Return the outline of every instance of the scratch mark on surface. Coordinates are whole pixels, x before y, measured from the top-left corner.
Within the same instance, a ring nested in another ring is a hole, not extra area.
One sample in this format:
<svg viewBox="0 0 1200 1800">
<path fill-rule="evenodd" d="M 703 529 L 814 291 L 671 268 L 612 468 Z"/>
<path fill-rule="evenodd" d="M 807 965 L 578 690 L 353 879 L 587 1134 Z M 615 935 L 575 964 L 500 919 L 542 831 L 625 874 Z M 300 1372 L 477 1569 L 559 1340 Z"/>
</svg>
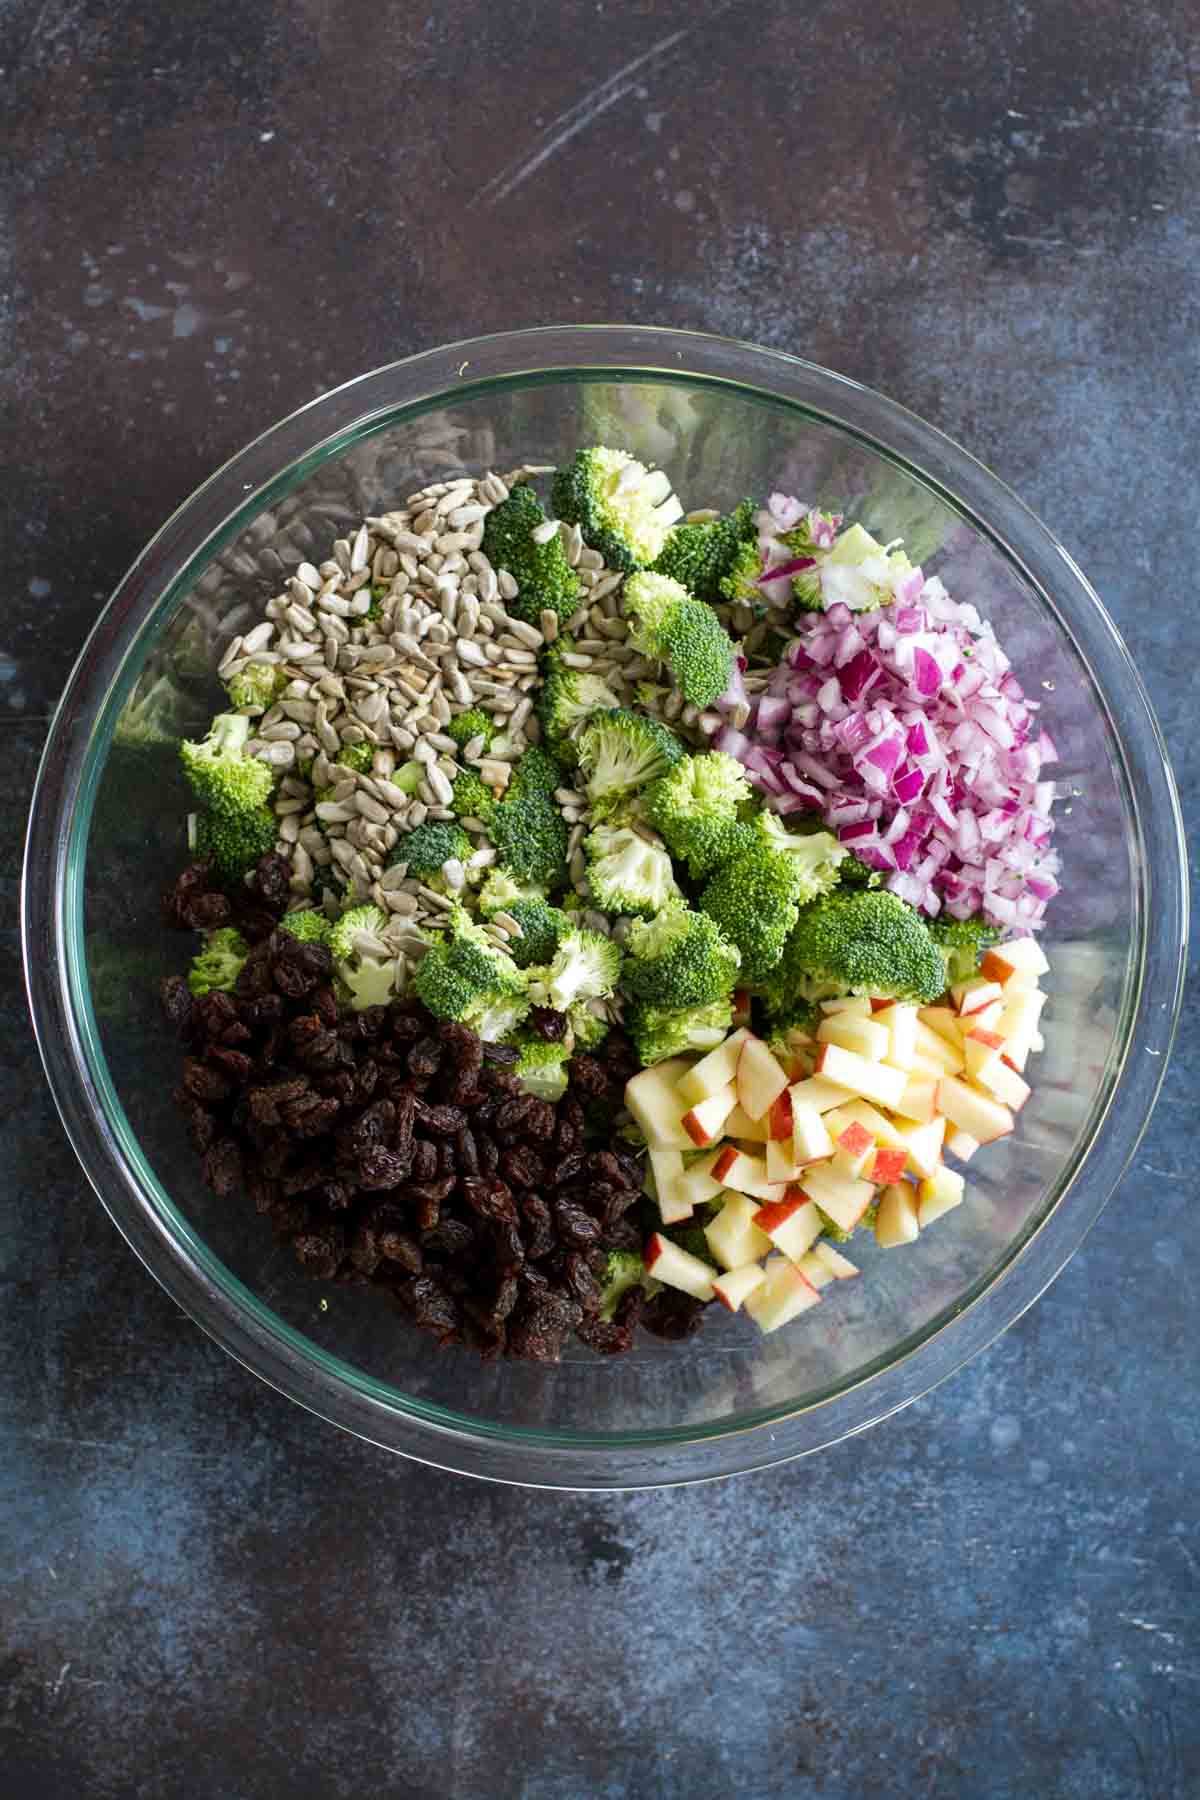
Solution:
<svg viewBox="0 0 1200 1800">
<path fill-rule="evenodd" d="M 71 1668 L 70 1662 L 63 1664 L 51 1692 L 51 1699 L 56 1701 L 60 1694 Z"/>
<path fill-rule="evenodd" d="M 1156 1635 L 1172 1645 L 1178 1641 L 1175 1635 L 1154 1623 L 1133 1615 L 1121 1614 L 1117 1615 L 1124 1621 L 1143 1631 Z"/>
<path fill-rule="evenodd" d="M 521 186 L 574 137 L 627 95 L 634 85 L 629 77 L 685 39 L 694 28 L 688 27 L 664 37 L 585 95 L 583 99 L 557 116 L 543 131 L 539 147 L 502 168 L 473 198 L 469 205 L 498 204 Z"/>
<path fill-rule="evenodd" d="M 1147 1172 L 1163 1180 L 1178 1182 L 1189 1182 L 1194 1178 L 1182 1172 L 1176 1172 L 1165 1170 L 1145 1162 L 1140 1162 L 1137 1167 L 1143 1172 Z"/>
</svg>

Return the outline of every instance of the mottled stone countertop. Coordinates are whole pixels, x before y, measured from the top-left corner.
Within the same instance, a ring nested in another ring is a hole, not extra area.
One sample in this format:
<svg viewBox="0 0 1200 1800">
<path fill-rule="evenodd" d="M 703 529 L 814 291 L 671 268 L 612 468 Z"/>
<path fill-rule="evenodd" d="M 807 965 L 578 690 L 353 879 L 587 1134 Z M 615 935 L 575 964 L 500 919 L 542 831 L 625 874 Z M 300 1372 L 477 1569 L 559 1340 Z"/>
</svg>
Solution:
<svg viewBox="0 0 1200 1800">
<path fill-rule="evenodd" d="M 713 1487 L 621 1497 L 558 1497 L 491 1488 L 401 1463 L 315 1422 L 226 1359 L 138 1268 L 82 1180 L 43 1086 L 17 979 L 16 873 L 27 798 L 50 709 L 95 612 L 143 541 L 204 475 L 276 417 L 353 373 L 438 341 L 518 324 L 610 318 L 705 328 L 797 351 L 885 390 L 971 447 L 1052 524 L 1100 589 L 1142 668 L 1175 759 L 1194 840 L 1200 824 L 1197 683 L 1200 20 L 1184 0 L 1099 0 L 1085 15 L 1051 0 L 614 3 L 404 7 L 363 0 L 1 0 L 4 143 L 0 221 L 5 597 L 0 642 L 4 931 L 0 1284 L 0 1789 L 14 1800 L 418 1798 L 860 1800 L 1191 1800 L 1200 1790 L 1200 1421 L 1196 1384 L 1196 1010 L 1188 1013 L 1156 1116 L 1124 1186 L 1052 1292 L 990 1351 L 902 1416 L 807 1463 Z"/>
</svg>

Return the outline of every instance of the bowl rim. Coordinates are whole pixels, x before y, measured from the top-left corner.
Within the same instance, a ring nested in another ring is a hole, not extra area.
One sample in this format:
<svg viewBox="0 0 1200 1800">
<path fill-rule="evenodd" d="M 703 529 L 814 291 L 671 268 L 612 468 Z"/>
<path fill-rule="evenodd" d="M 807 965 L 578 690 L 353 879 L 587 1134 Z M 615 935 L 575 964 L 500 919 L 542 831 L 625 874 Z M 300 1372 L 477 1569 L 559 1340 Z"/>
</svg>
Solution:
<svg viewBox="0 0 1200 1800">
<path fill-rule="evenodd" d="M 1057 1275 L 1093 1223 L 1134 1155 L 1162 1082 L 1180 1008 L 1188 937 L 1187 864 L 1181 810 L 1162 736 L 1135 666 L 1104 607 L 1072 558 L 1034 514 L 977 459 L 919 417 L 852 379 L 783 352 L 706 334 L 649 326 L 544 326 L 446 344 L 361 375 L 283 417 L 217 470 L 173 513 L 132 564 L 86 640 L 51 723 L 34 789 L 22 879 L 21 913 L 25 977 L 38 1045 L 56 1106 L 88 1179 L 126 1240 L 172 1297 L 235 1358 L 296 1402 L 372 1443 L 434 1466 L 512 1484 L 580 1490 L 649 1487 L 710 1479 L 803 1456 L 866 1428 L 931 1389 L 1017 1320 Z M 1123 1006 L 1126 1023 L 1086 1136 L 1041 1215 L 948 1318 L 874 1372 L 858 1373 L 829 1397 L 712 1427 L 602 1438 L 501 1427 L 427 1408 L 361 1373 L 352 1381 L 330 1373 L 329 1356 L 277 1318 L 278 1330 L 237 1304 L 237 1278 L 216 1279 L 187 1231 L 172 1230 L 134 1175 L 94 1073 L 72 986 L 72 920 L 82 914 L 81 869 L 68 852 L 98 772 L 93 736 L 153 622 L 184 574 L 305 470 L 391 418 L 498 386 L 604 376 L 674 380 L 757 392 L 846 432 L 935 491 L 996 545 L 1064 626 L 1091 672 L 1108 716 L 1137 838 L 1135 932 Z"/>
</svg>

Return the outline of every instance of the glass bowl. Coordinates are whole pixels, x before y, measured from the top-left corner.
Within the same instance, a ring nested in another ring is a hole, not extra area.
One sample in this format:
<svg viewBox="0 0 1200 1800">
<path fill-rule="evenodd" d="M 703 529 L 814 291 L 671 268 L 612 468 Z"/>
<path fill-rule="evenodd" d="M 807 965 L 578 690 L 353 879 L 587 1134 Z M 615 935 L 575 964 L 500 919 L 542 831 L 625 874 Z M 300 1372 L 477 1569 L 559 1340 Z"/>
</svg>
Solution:
<svg viewBox="0 0 1200 1800">
<path fill-rule="evenodd" d="M 1056 1275 L 1094 1221 L 1133 1153 L 1162 1079 L 1180 998 L 1187 907 L 1181 819 L 1162 740 L 1134 665 L 1092 589 L 1057 541 L 993 475 L 931 426 L 856 383 L 796 358 L 698 334 L 627 327 L 562 327 L 493 336 L 432 351 L 358 378 L 277 424 L 212 477 L 159 531 L 103 611 L 69 681 L 48 738 L 33 803 L 22 898 L 26 972 L 38 1040 L 59 1109 L 88 1177 L 119 1228 L 159 1281 L 233 1356 L 310 1410 L 388 1449 L 462 1473 L 545 1487 L 621 1488 L 705 1479 L 801 1456 L 876 1422 L 943 1378 L 1015 1320 Z M 172 757 L 138 744 L 135 724 L 149 712 L 176 732 L 200 731 L 222 698 L 213 673 L 220 649 L 305 557 L 319 563 L 342 530 L 435 477 L 563 458 L 580 443 L 608 439 L 668 468 L 688 505 L 726 505 L 776 487 L 844 507 L 886 538 L 904 536 L 914 557 L 991 619 L 1062 751 L 1058 840 L 1067 876 L 1044 937 L 1054 972 L 1034 1090 L 1015 1135 L 983 1153 L 969 1170 L 969 1201 L 906 1254 L 862 1250 L 863 1276 L 793 1327 L 764 1339 L 745 1318 L 715 1321 L 684 1346 L 646 1338 L 631 1356 L 608 1361 L 580 1348 L 554 1367 L 481 1363 L 465 1351 L 439 1351 L 378 1295 L 313 1282 L 248 1207 L 207 1193 L 169 1097 L 179 1051 L 158 1011 L 157 980 L 182 963 L 186 941 L 162 926 L 159 897 L 185 858 L 181 824 L 188 803 Z"/>
</svg>

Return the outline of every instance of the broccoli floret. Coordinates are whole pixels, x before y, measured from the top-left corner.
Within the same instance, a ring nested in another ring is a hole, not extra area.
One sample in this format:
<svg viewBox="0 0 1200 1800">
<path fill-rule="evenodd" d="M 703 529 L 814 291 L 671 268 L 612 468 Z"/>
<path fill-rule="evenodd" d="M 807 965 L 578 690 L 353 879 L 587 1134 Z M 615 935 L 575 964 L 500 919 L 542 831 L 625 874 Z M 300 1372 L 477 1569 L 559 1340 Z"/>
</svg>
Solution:
<svg viewBox="0 0 1200 1800">
<path fill-rule="evenodd" d="M 387 915 L 376 906 L 368 904 L 351 908 L 331 927 L 329 945 L 335 962 L 337 975 L 349 993 L 353 1010 L 362 1010 L 370 1006 L 386 1004 L 397 992 L 399 966 L 396 957 L 389 955 L 380 935 L 388 923 Z"/>
<path fill-rule="evenodd" d="M 232 991 L 250 948 L 239 931 L 232 927 L 222 927 L 208 934 L 203 948 L 192 961 L 188 977 L 188 986 L 193 995 L 202 996 L 215 990 Z"/>
<path fill-rule="evenodd" d="M 710 873 L 739 848 L 739 809 L 753 800 L 752 789 L 739 762 L 723 752 L 709 752 L 685 757 L 645 791 L 644 802 L 647 814 L 675 856 L 686 863 L 690 875 L 695 881 Z"/>
<path fill-rule="evenodd" d="M 252 709 L 257 713 L 266 712 L 288 685 L 288 677 L 279 665 L 252 662 L 228 680 L 226 687 L 231 706 L 237 709 Z"/>
<path fill-rule="evenodd" d="M 356 940 L 361 932 L 377 939 L 387 925 L 389 916 L 374 904 L 363 904 L 347 910 L 331 927 L 328 941 L 335 959 L 340 962 L 352 960 L 358 952 Z"/>
<path fill-rule="evenodd" d="M 435 1016 L 464 1021 L 486 1018 L 499 1003 L 524 998 L 525 978 L 511 957 L 496 946 L 486 932 L 459 906 L 449 917 L 447 935 L 431 947 L 418 964 L 412 982 L 419 997 Z M 507 1029 L 518 1023 L 519 1011 L 516 1015 Z"/>
<path fill-rule="evenodd" d="M 544 610 L 552 610 L 564 626 L 578 608 L 582 585 L 568 563 L 558 530 L 539 543 L 540 528 L 547 524 L 546 515 L 531 487 L 521 483 L 512 489 L 507 499 L 490 511 L 485 522 L 482 549 L 495 569 L 507 569 L 517 583 L 517 597 L 506 603 L 511 614 L 536 627 Z"/>
<path fill-rule="evenodd" d="M 627 1007 L 624 1022 L 640 1062 L 646 1066 L 677 1055 L 710 1050 L 722 1042 L 732 1029 L 733 1003 L 728 995 L 698 1007 L 666 1007 L 638 1001 Z"/>
<path fill-rule="evenodd" d="M 495 724 L 491 716 L 478 707 L 473 707 L 453 717 L 445 728 L 447 733 L 461 749 L 476 737 L 482 737 L 485 750 L 490 748 L 496 734 Z"/>
<path fill-rule="evenodd" d="M 510 910 L 514 903 L 524 900 L 546 900 L 546 890 L 536 883 L 519 883 L 503 869 L 493 868 L 488 874 L 478 894 L 478 912 L 486 919 L 496 912 Z"/>
<path fill-rule="evenodd" d="M 274 850 L 279 833 L 278 821 L 269 806 L 259 805 L 234 814 L 202 813 L 197 820 L 196 847 L 199 854 L 211 856 L 220 877 L 228 884 L 238 884 L 255 867 L 261 858 Z"/>
<path fill-rule="evenodd" d="M 365 740 L 363 741 L 343 744 L 335 759 L 336 763 L 346 767 L 357 773 L 370 773 L 372 766 L 376 747 Z"/>
<path fill-rule="evenodd" d="M 705 522 L 676 524 L 669 533 L 663 549 L 653 566 L 655 572 L 671 578 L 685 587 L 695 599 L 717 605 L 722 599 L 722 584 L 737 562 L 744 544 L 757 542 L 756 508 L 752 500 L 745 498 L 729 516 Z"/>
<path fill-rule="evenodd" d="M 988 923 L 981 913 L 959 921 L 944 915 L 926 922 L 926 928 L 944 956 L 946 969 L 946 987 L 966 981 L 976 974 L 982 952 L 1002 938 L 1002 931 Z"/>
<path fill-rule="evenodd" d="M 804 907 L 790 936 L 766 1001 L 770 1012 L 799 997 L 815 1000 L 833 995 L 862 994 L 931 1003 L 945 990 L 946 974 L 944 957 L 916 911 L 886 890 L 848 890 L 839 888 Z"/>
<path fill-rule="evenodd" d="M 518 882 L 534 882 L 550 890 L 564 885 L 567 874 L 567 827 L 552 796 L 561 779 L 555 759 L 539 746 L 532 746 L 521 758 L 500 804 L 496 807 L 489 829 L 502 867 Z"/>
<path fill-rule="evenodd" d="M 588 798 L 597 817 L 611 812 L 615 804 L 663 774 L 684 755 L 682 744 L 663 723 L 620 707 L 596 716 L 585 728 L 578 742 L 579 763 L 586 779 Z"/>
<path fill-rule="evenodd" d="M 493 792 L 479 776 L 472 771 L 467 770 L 460 773 L 454 780 L 451 808 L 458 819 L 472 818 L 487 826 L 494 815 L 496 802 Z"/>
<path fill-rule="evenodd" d="M 848 853 L 840 865 L 838 871 L 840 884 L 844 887 L 864 889 L 879 887 L 882 882 L 881 872 L 873 869 L 852 853 Z"/>
<path fill-rule="evenodd" d="M 811 514 L 783 539 L 790 551 L 816 557 L 815 566 L 793 576 L 792 589 L 796 606 L 802 610 L 822 610 L 839 601 L 854 611 L 869 611 L 892 603 L 895 581 L 912 572 L 913 566 L 902 549 L 888 550 L 860 525 L 854 524 L 838 536 L 830 549 L 812 542 L 812 519 L 834 518 L 838 515 Z"/>
<path fill-rule="evenodd" d="M 227 819 L 243 816 L 265 806 L 273 788 L 273 773 L 266 763 L 244 752 L 251 733 L 251 720 L 239 714 L 220 714 L 215 717 L 206 738 L 200 742 L 183 741 L 179 747 L 184 774 L 202 806 L 215 815 Z"/>
<path fill-rule="evenodd" d="M 711 705 L 726 689 L 734 666 L 735 647 L 714 611 L 705 602 L 694 599 L 678 582 L 650 570 L 631 575 L 624 585 L 622 605 L 629 623 L 630 642 L 643 655 L 665 664 L 684 699 L 701 708 Z"/>
<path fill-rule="evenodd" d="M 544 676 L 537 703 L 538 716 L 544 737 L 559 763 L 568 768 L 575 766 L 578 754 L 575 739 L 589 717 L 597 712 L 617 708 L 621 702 L 600 676 L 566 667 L 561 660 L 562 653 L 571 649 L 572 640 L 566 639 L 558 642 L 544 659 Z"/>
<path fill-rule="evenodd" d="M 577 1003 L 594 998 L 605 998 L 612 994 L 620 977 L 622 957 L 619 946 L 600 933 L 574 928 L 562 937 L 550 964 L 530 969 L 528 977 L 528 991 L 533 1002 L 564 1013 Z"/>
<path fill-rule="evenodd" d="M 511 1070 L 529 1091 L 539 1098 L 553 1103 L 561 1098 L 567 1087 L 568 1077 L 567 1064 L 572 1050 L 566 1040 L 551 1043 L 531 1033 L 519 1037 L 520 1057 Z"/>
<path fill-rule="evenodd" d="M 526 994 L 489 995 L 469 1007 L 460 1020 L 484 1042 L 499 1042 L 508 1040 L 524 1022 L 530 1010 L 531 1002 Z"/>
<path fill-rule="evenodd" d="M 644 1286 L 648 1292 L 658 1291 L 661 1285 L 649 1277 L 641 1253 L 633 1250 L 613 1250 L 608 1253 L 605 1269 L 601 1277 L 602 1291 L 599 1316 L 602 1321 L 611 1322 L 614 1318 L 619 1304 L 627 1292 L 639 1286 Z"/>
<path fill-rule="evenodd" d="M 598 1011 L 593 1011 L 589 1002 L 581 1002 L 570 1008 L 567 1015 L 575 1050 L 590 1052 L 597 1048 L 607 1035 L 611 1027 L 609 1020 Z"/>
<path fill-rule="evenodd" d="M 552 503 L 560 519 L 578 525 L 586 542 L 603 556 L 607 567 L 627 571 L 650 566 L 662 552 L 668 531 L 682 516 L 682 507 L 671 489 L 670 480 L 660 471 L 650 471 L 624 451 L 594 446 L 578 451 L 570 463 L 556 472 L 552 484 Z"/>
<path fill-rule="evenodd" d="M 331 940 L 331 923 L 324 913 L 313 908 L 303 908 L 289 913 L 280 921 L 280 928 L 302 942 L 310 942 L 329 945 Z"/>
<path fill-rule="evenodd" d="M 443 869 L 446 861 L 455 860 L 465 863 L 472 853 L 471 840 L 459 824 L 448 821 L 428 820 L 400 837 L 387 859 L 389 867 L 402 863 L 406 864 L 410 876 L 440 892 L 445 891 Z"/>
<path fill-rule="evenodd" d="M 588 862 L 588 887 L 597 907 L 608 912 L 651 916 L 682 896 L 674 877 L 670 856 L 663 846 L 629 825 L 601 824 L 588 835 L 584 847 Z"/>
<path fill-rule="evenodd" d="M 737 977 L 742 957 L 734 944 L 724 937 L 709 915 L 678 905 L 667 908 L 650 921 L 636 920 L 628 933 L 624 985 L 638 998 L 661 1006 L 690 1007 L 705 1005 L 730 992 Z"/>
<path fill-rule="evenodd" d="M 515 900 L 503 910 L 521 927 L 521 937 L 510 940 L 509 949 L 514 961 L 521 968 L 551 963 L 560 942 L 572 928 L 572 922 L 566 913 L 539 898 Z"/>
<path fill-rule="evenodd" d="M 758 608 L 764 604 L 763 590 L 758 583 L 764 567 L 764 559 L 757 538 L 743 541 L 739 544 L 727 570 L 721 579 L 720 592 L 725 600 Z"/>
<path fill-rule="evenodd" d="M 831 890 L 838 882 L 841 866 L 848 854 L 834 835 L 819 829 L 791 833 L 777 814 L 764 809 L 755 817 L 752 828 L 756 842 L 761 843 L 769 852 L 786 855 L 791 859 L 801 886 L 796 897 L 803 903 Z"/>
<path fill-rule="evenodd" d="M 789 856 L 772 853 L 757 845 L 736 854 L 721 866 L 699 896 L 699 907 L 716 922 L 727 939 L 737 945 L 742 957 L 741 980 L 751 984 L 763 982 L 780 958 L 799 911 L 798 892 L 801 885 L 801 872 Z"/>
</svg>

